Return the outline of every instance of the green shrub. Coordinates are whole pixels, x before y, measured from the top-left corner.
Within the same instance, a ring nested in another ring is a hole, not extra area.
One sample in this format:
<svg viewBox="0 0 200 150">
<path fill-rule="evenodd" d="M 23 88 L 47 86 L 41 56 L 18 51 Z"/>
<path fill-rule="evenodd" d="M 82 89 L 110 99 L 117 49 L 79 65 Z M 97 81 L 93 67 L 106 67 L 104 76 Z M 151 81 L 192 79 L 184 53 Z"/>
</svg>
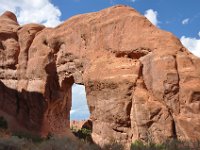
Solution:
<svg viewBox="0 0 200 150">
<path fill-rule="evenodd" d="M 84 128 L 77 130 L 77 129 L 72 127 L 71 129 L 73 134 L 80 139 L 87 142 L 92 143 L 92 139 L 91 135 L 92 131 L 89 129 Z"/>
<path fill-rule="evenodd" d="M 7 129 L 8 127 L 7 121 L 3 118 L 5 117 L 0 116 L 0 128 L 3 129 Z"/>
</svg>

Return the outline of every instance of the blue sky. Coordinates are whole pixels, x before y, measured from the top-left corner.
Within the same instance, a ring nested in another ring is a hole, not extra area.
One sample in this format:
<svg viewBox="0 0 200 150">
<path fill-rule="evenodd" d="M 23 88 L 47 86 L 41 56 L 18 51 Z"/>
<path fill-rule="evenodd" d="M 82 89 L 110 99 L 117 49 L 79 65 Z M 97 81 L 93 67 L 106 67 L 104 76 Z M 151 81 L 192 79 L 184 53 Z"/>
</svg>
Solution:
<svg viewBox="0 0 200 150">
<path fill-rule="evenodd" d="M 70 119 L 73 120 L 77 120 L 88 119 L 90 114 L 89 111 L 87 103 L 86 96 L 85 87 L 82 85 L 74 84 L 72 88 L 72 109 L 70 113 Z"/>
<path fill-rule="evenodd" d="M 159 27 L 162 29 L 164 29 L 174 33 L 174 34 L 180 38 L 180 37 L 184 35 L 188 37 L 194 37 L 198 38 L 198 33 L 200 30 L 200 11 L 199 7 L 200 5 L 200 1 L 198 0 L 135 0 L 134 2 L 130 0 L 52 0 L 52 3 L 56 5 L 60 10 L 62 14 L 61 19 L 61 20 L 65 20 L 70 17 L 74 15 L 91 12 L 98 11 L 105 8 L 118 4 L 121 4 L 128 5 L 134 8 L 142 14 L 146 14 L 145 13 L 146 10 L 151 9 L 157 12 L 158 13 Z M 189 18 L 188 22 L 184 26 L 182 23 L 183 20 Z"/>
<path fill-rule="evenodd" d="M 18 21 L 21 25 L 29 23 L 39 23 L 49 27 L 54 27 L 63 22 L 72 16 L 80 14 L 98 11 L 114 5 L 121 4 L 128 5 L 134 8 L 142 14 L 146 16 L 153 24 L 160 28 L 171 32 L 177 36 L 180 39 L 184 46 L 197 56 L 200 57 L 200 0 L 0 0 L 0 14 L 7 10 L 14 12 L 17 16 Z M 87 106 L 84 86 L 75 85 L 73 88 L 73 105 L 71 113 L 71 119 L 86 119 L 89 115 Z"/>
</svg>

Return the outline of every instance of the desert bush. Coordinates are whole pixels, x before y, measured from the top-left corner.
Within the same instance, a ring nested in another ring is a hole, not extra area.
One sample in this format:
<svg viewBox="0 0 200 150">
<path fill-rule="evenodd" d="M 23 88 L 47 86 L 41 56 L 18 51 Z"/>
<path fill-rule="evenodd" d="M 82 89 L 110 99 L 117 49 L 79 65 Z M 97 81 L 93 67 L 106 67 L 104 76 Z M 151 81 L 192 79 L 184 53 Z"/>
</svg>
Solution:
<svg viewBox="0 0 200 150">
<path fill-rule="evenodd" d="M 53 137 L 48 140 L 42 142 L 38 147 L 40 150 L 78 150 L 80 146 L 80 144 L 75 141 L 72 140 L 66 137 L 58 138 L 60 137 Z"/>
<path fill-rule="evenodd" d="M 51 139 L 44 141 L 38 146 L 39 150 L 100 150 L 100 147 L 96 145 L 83 142 L 83 141 L 74 140 L 67 137 L 52 137 Z"/>
<path fill-rule="evenodd" d="M 176 140 L 169 140 L 171 141 L 166 141 L 164 144 L 166 150 L 200 150 L 200 144 L 197 140 L 197 142 L 191 142 Z"/>
<path fill-rule="evenodd" d="M 18 136 L 12 136 L 0 137 L 0 150 L 125 150 L 124 146 L 119 143 L 114 141 L 110 141 L 110 144 L 106 144 L 103 148 L 101 148 L 97 145 L 90 143 L 85 140 L 72 139 L 67 137 L 58 137 L 51 135 L 44 139 L 38 138 L 40 139 L 34 139 L 39 137 L 32 136 L 28 134 L 20 133 L 14 134 Z M 140 141 L 136 141 L 132 144 L 130 149 L 133 150 L 200 150 L 200 142 L 196 142 L 190 143 L 182 141 L 174 140 L 170 140 L 162 144 L 158 144 L 150 143 L 144 144 L 144 143 Z M 83 129 L 81 131 L 77 130 L 82 133 L 80 134 L 86 135 L 90 135 L 91 133 L 92 132 L 87 130 Z"/>
<path fill-rule="evenodd" d="M 116 143 L 112 143 L 104 145 L 102 149 L 105 150 L 124 150 L 124 146 L 119 143 L 115 142 Z"/>
<path fill-rule="evenodd" d="M 20 138 L 16 136 L 12 136 L 12 137 L 4 139 L 2 137 L 0 140 L 0 150 L 100 150 L 100 148 L 99 147 L 95 145 L 91 145 L 80 141 L 71 139 L 67 137 L 51 137 L 50 139 L 46 140 L 44 140 L 40 143 L 35 143 L 28 139 L 22 138 Z"/>
<path fill-rule="evenodd" d="M 20 139 L 26 139 L 35 143 L 40 143 L 46 139 L 40 137 L 40 136 L 29 134 L 31 133 L 21 132 L 15 132 L 11 135 L 14 136 L 15 136 L 19 138 Z"/>
<path fill-rule="evenodd" d="M 135 142 L 131 144 L 131 150 L 199 150 L 200 148 L 200 142 L 188 142 L 176 140 L 170 140 L 168 141 L 167 141 L 161 144 L 157 144 L 153 143 L 144 144 L 143 142 L 139 141 L 135 141 Z"/>
<path fill-rule="evenodd" d="M 0 140 L 0 150 L 37 150 L 37 149 L 34 144 L 30 141 L 25 139 L 21 139 L 17 137 L 13 136 L 12 137 L 4 139 L 2 137 Z"/>
</svg>

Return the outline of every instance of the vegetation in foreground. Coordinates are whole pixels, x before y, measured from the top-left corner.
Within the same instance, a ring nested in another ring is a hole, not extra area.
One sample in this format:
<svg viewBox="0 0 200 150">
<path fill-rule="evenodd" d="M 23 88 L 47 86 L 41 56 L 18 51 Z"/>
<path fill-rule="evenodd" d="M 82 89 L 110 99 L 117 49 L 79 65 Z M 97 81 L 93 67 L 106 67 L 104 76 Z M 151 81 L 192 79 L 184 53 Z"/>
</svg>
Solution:
<svg viewBox="0 0 200 150">
<path fill-rule="evenodd" d="M 89 129 L 85 128 L 77 129 L 77 128 L 72 126 L 71 129 L 72 133 L 78 138 L 82 141 L 84 141 L 88 143 L 93 143 L 91 135 L 92 131 Z"/>
<path fill-rule="evenodd" d="M 140 141 L 135 141 L 135 142 L 131 144 L 131 148 L 129 149 L 134 150 L 200 150 L 200 142 L 190 143 L 185 142 L 176 140 L 172 140 L 170 141 L 166 141 L 165 143 L 161 144 L 157 144 L 153 143 L 145 144 Z"/>
<path fill-rule="evenodd" d="M 71 129 L 72 131 L 80 140 L 74 140 L 67 137 L 57 137 L 50 135 L 46 138 L 42 138 L 22 133 L 12 133 L 7 130 L 7 124 L 5 120 L 1 117 L 0 118 L 0 150 L 122 150 L 125 148 L 121 144 L 114 142 L 110 144 L 106 145 L 102 148 L 94 144 L 93 144 L 91 136 L 91 130 L 83 128 L 78 130 L 74 128 Z M 135 142 L 131 144 L 131 146 L 130 150 L 200 150 L 200 142 L 197 142 L 194 144 L 173 140 L 162 144 L 152 144 L 154 143 L 145 144 L 140 141 L 135 141 Z"/>
<path fill-rule="evenodd" d="M 60 137 L 52 136 L 47 138 L 43 138 L 37 137 L 36 136 L 32 137 L 31 135 L 16 133 L 18 134 L 12 135 L 9 131 L 5 130 L 1 130 L 0 133 L 0 150 L 99 150 L 101 149 L 97 146 L 93 144 L 88 143 L 84 141 L 71 139 L 67 137 Z"/>
<path fill-rule="evenodd" d="M 9 132 L 5 130 L 1 130 L 0 133 L 0 150 L 102 150 L 122 150 L 124 149 L 123 145 L 121 145 L 118 143 L 112 143 L 108 145 L 106 145 L 102 148 L 85 140 L 81 140 L 77 141 L 71 139 L 67 137 L 55 137 L 53 136 L 49 138 L 44 139 L 38 138 L 36 141 L 36 137 L 31 138 L 31 136 L 26 137 L 28 136 L 23 137 L 24 133 L 19 136 L 15 135 L 10 135 L 10 133 Z M 163 144 L 156 144 L 150 143 L 152 144 L 146 144 L 146 145 L 139 141 L 135 141 L 137 142 L 132 143 L 130 150 L 200 150 L 200 142 L 192 146 L 183 142 L 177 141 L 170 141 Z"/>
</svg>

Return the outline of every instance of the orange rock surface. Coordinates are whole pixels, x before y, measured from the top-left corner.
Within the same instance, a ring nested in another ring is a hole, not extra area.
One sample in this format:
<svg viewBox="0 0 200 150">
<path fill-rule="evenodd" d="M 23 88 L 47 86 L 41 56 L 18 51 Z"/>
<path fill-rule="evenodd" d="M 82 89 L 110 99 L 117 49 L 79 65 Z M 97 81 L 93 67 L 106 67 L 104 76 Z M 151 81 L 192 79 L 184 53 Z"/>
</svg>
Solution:
<svg viewBox="0 0 200 150">
<path fill-rule="evenodd" d="M 9 124 L 9 128 L 15 131 L 20 130 L 27 131 L 44 136 L 49 133 L 62 134 L 69 129 L 69 114 L 71 107 L 71 89 L 73 83 L 81 84 L 85 85 L 86 89 L 87 98 L 93 124 L 93 131 L 92 135 L 94 142 L 102 145 L 110 142 L 114 140 L 123 143 L 130 143 L 138 139 L 147 142 L 151 140 L 155 142 L 161 142 L 165 140 L 174 138 L 184 140 L 200 140 L 200 59 L 190 53 L 173 34 L 159 29 L 150 23 L 146 18 L 130 7 L 119 5 L 98 12 L 75 16 L 55 28 L 47 28 L 41 25 L 31 24 L 20 26 L 17 22 L 15 15 L 10 12 L 4 13 L 0 18 L 0 115 L 5 117 Z"/>
</svg>

